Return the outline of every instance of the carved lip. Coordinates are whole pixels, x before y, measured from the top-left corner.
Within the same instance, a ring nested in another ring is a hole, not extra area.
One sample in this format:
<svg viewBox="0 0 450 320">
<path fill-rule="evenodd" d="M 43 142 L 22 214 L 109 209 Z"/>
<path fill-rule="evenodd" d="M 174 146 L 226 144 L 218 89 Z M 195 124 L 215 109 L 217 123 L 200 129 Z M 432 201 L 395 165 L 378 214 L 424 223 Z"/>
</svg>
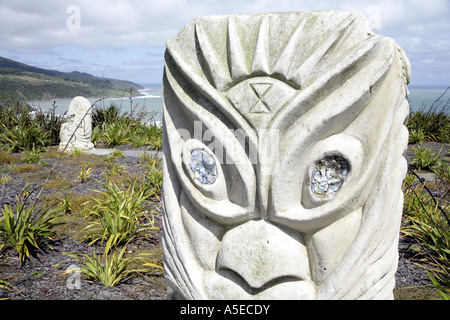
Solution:
<svg viewBox="0 0 450 320">
<path fill-rule="evenodd" d="M 290 282 L 299 282 L 307 280 L 304 275 L 298 274 L 283 275 L 276 278 L 266 279 L 269 281 L 248 281 L 248 279 L 244 279 L 240 274 L 231 269 L 227 268 L 221 268 L 217 273 L 223 277 L 233 281 L 248 293 L 251 294 L 257 294 L 262 292 L 272 287 L 283 283 Z"/>
<path fill-rule="evenodd" d="M 252 288 L 235 272 L 228 270 L 220 270 L 217 272 L 207 272 L 204 282 L 206 290 L 205 294 L 211 299 L 263 299 L 270 300 L 274 299 L 285 300 L 312 300 L 316 298 L 316 286 L 313 282 L 306 280 L 302 280 L 296 277 L 291 277 L 287 276 L 278 278 L 268 282 L 260 288 Z"/>
</svg>

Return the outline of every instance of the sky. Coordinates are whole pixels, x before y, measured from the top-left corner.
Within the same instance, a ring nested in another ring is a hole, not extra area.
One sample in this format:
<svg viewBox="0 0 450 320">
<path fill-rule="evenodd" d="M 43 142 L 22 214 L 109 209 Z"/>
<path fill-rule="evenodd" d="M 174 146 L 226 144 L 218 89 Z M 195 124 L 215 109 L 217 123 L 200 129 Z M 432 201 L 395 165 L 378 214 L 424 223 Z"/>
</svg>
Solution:
<svg viewBox="0 0 450 320">
<path fill-rule="evenodd" d="M 113 78 L 132 81 L 141 84 L 162 83 L 165 45 L 168 38 L 174 38 L 189 21 L 199 16 L 229 14 L 319 10 L 358 10 L 365 15 L 375 33 L 393 38 L 405 51 L 411 63 L 412 69 L 411 85 L 450 85 L 450 0 L 403 0 L 387 1 L 345 0 L 341 1 L 321 0 L 174 0 L 0 0 L 0 56 L 38 67 L 66 72 L 75 71 L 86 72 L 99 77 Z"/>
</svg>

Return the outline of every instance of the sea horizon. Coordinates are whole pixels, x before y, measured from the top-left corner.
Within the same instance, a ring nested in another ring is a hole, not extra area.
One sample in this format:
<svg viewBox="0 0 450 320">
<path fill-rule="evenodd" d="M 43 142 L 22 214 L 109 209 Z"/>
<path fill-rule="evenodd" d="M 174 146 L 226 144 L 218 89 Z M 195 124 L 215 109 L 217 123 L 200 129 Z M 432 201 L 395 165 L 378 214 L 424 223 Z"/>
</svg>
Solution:
<svg viewBox="0 0 450 320">
<path fill-rule="evenodd" d="M 162 119 L 163 103 L 163 91 L 162 84 L 156 83 L 147 83 L 141 85 L 145 88 L 138 91 L 143 95 L 141 96 L 128 96 L 109 98 L 87 98 L 90 102 L 98 107 L 107 107 L 112 103 L 121 108 L 122 112 L 128 112 L 145 109 L 149 113 L 153 114 L 153 120 L 160 122 Z M 407 98 L 410 104 L 411 112 L 422 110 L 427 110 L 435 103 L 436 111 L 450 103 L 450 85 L 408 85 L 409 94 Z M 72 99 L 49 99 L 47 100 L 31 100 L 26 102 L 34 108 L 46 112 L 52 110 L 53 106 L 56 105 L 55 114 L 63 114 L 67 111 Z M 450 107 L 446 108 L 447 113 L 450 113 Z M 436 103 L 436 99 L 440 100 Z"/>
</svg>

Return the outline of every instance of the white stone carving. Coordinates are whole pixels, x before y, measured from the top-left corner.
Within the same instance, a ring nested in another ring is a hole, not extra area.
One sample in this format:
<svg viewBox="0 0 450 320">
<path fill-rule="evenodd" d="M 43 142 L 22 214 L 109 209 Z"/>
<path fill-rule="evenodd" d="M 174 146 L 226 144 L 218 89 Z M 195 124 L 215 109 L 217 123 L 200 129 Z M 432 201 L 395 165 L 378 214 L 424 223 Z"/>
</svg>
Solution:
<svg viewBox="0 0 450 320">
<path fill-rule="evenodd" d="M 186 299 L 392 299 L 397 266 L 398 240 L 403 198 L 401 187 L 407 167 L 403 154 L 408 143 L 408 132 L 404 124 L 410 108 L 406 99 L 410 72 L 409 61 L 394 40 L 372 33 L 365 18 L 357 12 L 337 11 L 322 11 L 200 17 L 188 23 L 176 38 L 168 40 L 165 57 L 164 90 L 164 123 L 163 236 L 165 277 L 177 296 Z"/>
<path fill-rule="evenodd" d="M 94 145 L 91 140 L 92 136 L 91 104 L 85 97 L 78 96 L 73 99 L 70 104 L 67 113 L 65 122 L 61 125 L 59 150 L 62 151 L 72 152 L 76 149 L 80 150 L 89 151 L 94 150 Z"/>
</svg>

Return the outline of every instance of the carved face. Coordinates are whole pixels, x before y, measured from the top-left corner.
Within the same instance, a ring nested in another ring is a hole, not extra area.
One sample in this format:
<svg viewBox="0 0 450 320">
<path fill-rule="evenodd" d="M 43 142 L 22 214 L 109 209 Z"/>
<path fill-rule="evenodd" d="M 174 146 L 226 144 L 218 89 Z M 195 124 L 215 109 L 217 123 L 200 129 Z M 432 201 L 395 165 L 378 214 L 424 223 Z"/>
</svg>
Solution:
<svg viewBox="0 0 450 320">
<path fill-rule="evenodd" d="M 170 286 L 185 299 L 343 299 L 391 297 L 397 263 L 397 243 L 402 204 L 401 184 L 406 172 L 406 162 L 402 156 L 407 144 L 407 131 L 403 124 L 409 110 L 405 97 L 409 66 L 405 56 L 392 40 L 372 34 L 364 18 L 353 12 L 333 11 L 203 17 L 190 22 L 176 38 L 167 42 L 164 82 L 164 177 L 163 182 L 165 275 Z"/>
</svg>

